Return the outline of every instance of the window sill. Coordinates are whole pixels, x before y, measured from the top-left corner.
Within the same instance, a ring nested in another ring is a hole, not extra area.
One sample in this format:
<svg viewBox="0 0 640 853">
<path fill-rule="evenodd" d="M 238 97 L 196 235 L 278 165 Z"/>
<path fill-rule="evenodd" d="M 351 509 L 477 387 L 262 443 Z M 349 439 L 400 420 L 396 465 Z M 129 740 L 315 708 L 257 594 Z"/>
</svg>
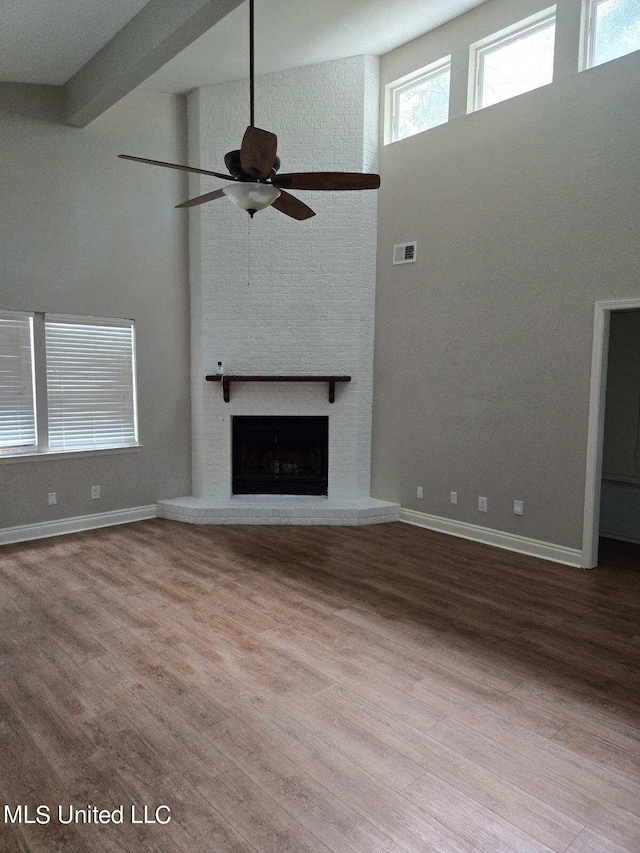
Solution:
<svg viewBox="0 0 640 853">
<path fill-rule="evenodd" d="M 49 451 L 17 454 L 4 456 L 0 454 L 0 465 L 7 463 L 31 462 L 79 458 L 126 453 L 138 452 L 145 445 L 139 444 L 130 446 L 107 448 L 81 450 L 59 451 Z"/>
</svg>

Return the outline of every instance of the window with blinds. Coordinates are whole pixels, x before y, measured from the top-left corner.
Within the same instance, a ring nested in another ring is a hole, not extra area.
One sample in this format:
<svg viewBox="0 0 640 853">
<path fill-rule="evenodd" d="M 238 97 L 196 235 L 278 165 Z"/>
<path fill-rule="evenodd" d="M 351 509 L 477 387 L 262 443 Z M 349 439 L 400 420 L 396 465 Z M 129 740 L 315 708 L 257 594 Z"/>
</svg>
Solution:
<svg viewBox="0 0 640 853">
<path fill-rule="evenodd" d="M 35 447 L 37 443 L 34 388 L 33 338 L 33 315 L 0 312 L 0 453 L 15 452 Z"/>
<path fill-rule="evenodd" d="M 45 336 L 49 451 L 96 449 L 137 445 L 137 425 L 135 391 L 135 343 L 133 322 L 127 321 L 93 321 L 51 316 L 45 316 Z"/>
</svg>

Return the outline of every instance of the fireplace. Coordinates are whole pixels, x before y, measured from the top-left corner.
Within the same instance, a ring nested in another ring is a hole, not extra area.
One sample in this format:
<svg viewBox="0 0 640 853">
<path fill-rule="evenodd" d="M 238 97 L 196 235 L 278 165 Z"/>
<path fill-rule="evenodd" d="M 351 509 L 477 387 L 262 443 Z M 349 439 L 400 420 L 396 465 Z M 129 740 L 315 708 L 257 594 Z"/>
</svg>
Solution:
<svg viewBox="0 0 640 853">
<path fill-rule="evenodd" d="M 235 416 L 232 420 L 232 482 L 233 494 L 328 495 L 328 417 L 289 417 L 267 416 L 261 417 Z"/>
</svg>

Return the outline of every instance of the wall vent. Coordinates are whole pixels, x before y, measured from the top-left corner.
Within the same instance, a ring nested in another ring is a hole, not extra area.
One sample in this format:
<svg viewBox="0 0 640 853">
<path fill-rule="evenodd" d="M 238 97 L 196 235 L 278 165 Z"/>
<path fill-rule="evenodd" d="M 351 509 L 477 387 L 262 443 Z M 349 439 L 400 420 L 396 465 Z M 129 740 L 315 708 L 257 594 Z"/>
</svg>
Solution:
<svg viewBox="0 0 640 853">
<path fill-rule="evenodd" d="M 395 245 L 393 249 L 393 265 L 412 263 L 416 262 L 417 250 L 417 241 L 413 241 Z"/>
</svg>

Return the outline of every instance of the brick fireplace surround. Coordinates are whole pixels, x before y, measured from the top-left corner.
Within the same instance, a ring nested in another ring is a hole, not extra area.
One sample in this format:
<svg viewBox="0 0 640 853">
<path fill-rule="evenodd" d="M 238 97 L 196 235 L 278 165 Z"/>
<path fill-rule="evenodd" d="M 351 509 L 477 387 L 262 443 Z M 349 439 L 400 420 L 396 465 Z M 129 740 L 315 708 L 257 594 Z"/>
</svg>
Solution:
<svg viewBox="0 0 640 853">
<path fill-rule="evenodd" d="M 307 222 L 297 222 L 269 208 L 251 219 L 226 199 L 196 208 L 190 214 L 193 466 L 193 495 L 158 503 L 160 516 L 191 523 L 318 524 L 367 524 L 397 520 L 400 506 L 370 497 L 370 466 L 375 296 L 377 192 L 307 192 L 299 194 L 318 214 Z M 282 171 L 376 171 L 377 162 L 379 83 L 378 59 L 361 56 L 258 77 L 256 94 L 257 124 L 278 134 Z M 234 415 L 269 416 L 329 416 L 328 496 L 233 495 L 231 472 L 231 420 Z M 249 85 L 245 79 L 198 89 L 189 96 L 189 162 L 217 169 L 227 151 L 237 148 L 247 123 Z M 234 374 L 299 375 L 348 374 L 353 381 L 336 388 L 335 404 L 329 404 L 325 385 L 300 383 L 235 384 L 229 404 L 223 401 L 221 385 L 204 381 L 221 360 L 226 371 Z M 192 197 L 218 187 L 216 179 L 192 177 L 190 190 Z"/>
</svg>

